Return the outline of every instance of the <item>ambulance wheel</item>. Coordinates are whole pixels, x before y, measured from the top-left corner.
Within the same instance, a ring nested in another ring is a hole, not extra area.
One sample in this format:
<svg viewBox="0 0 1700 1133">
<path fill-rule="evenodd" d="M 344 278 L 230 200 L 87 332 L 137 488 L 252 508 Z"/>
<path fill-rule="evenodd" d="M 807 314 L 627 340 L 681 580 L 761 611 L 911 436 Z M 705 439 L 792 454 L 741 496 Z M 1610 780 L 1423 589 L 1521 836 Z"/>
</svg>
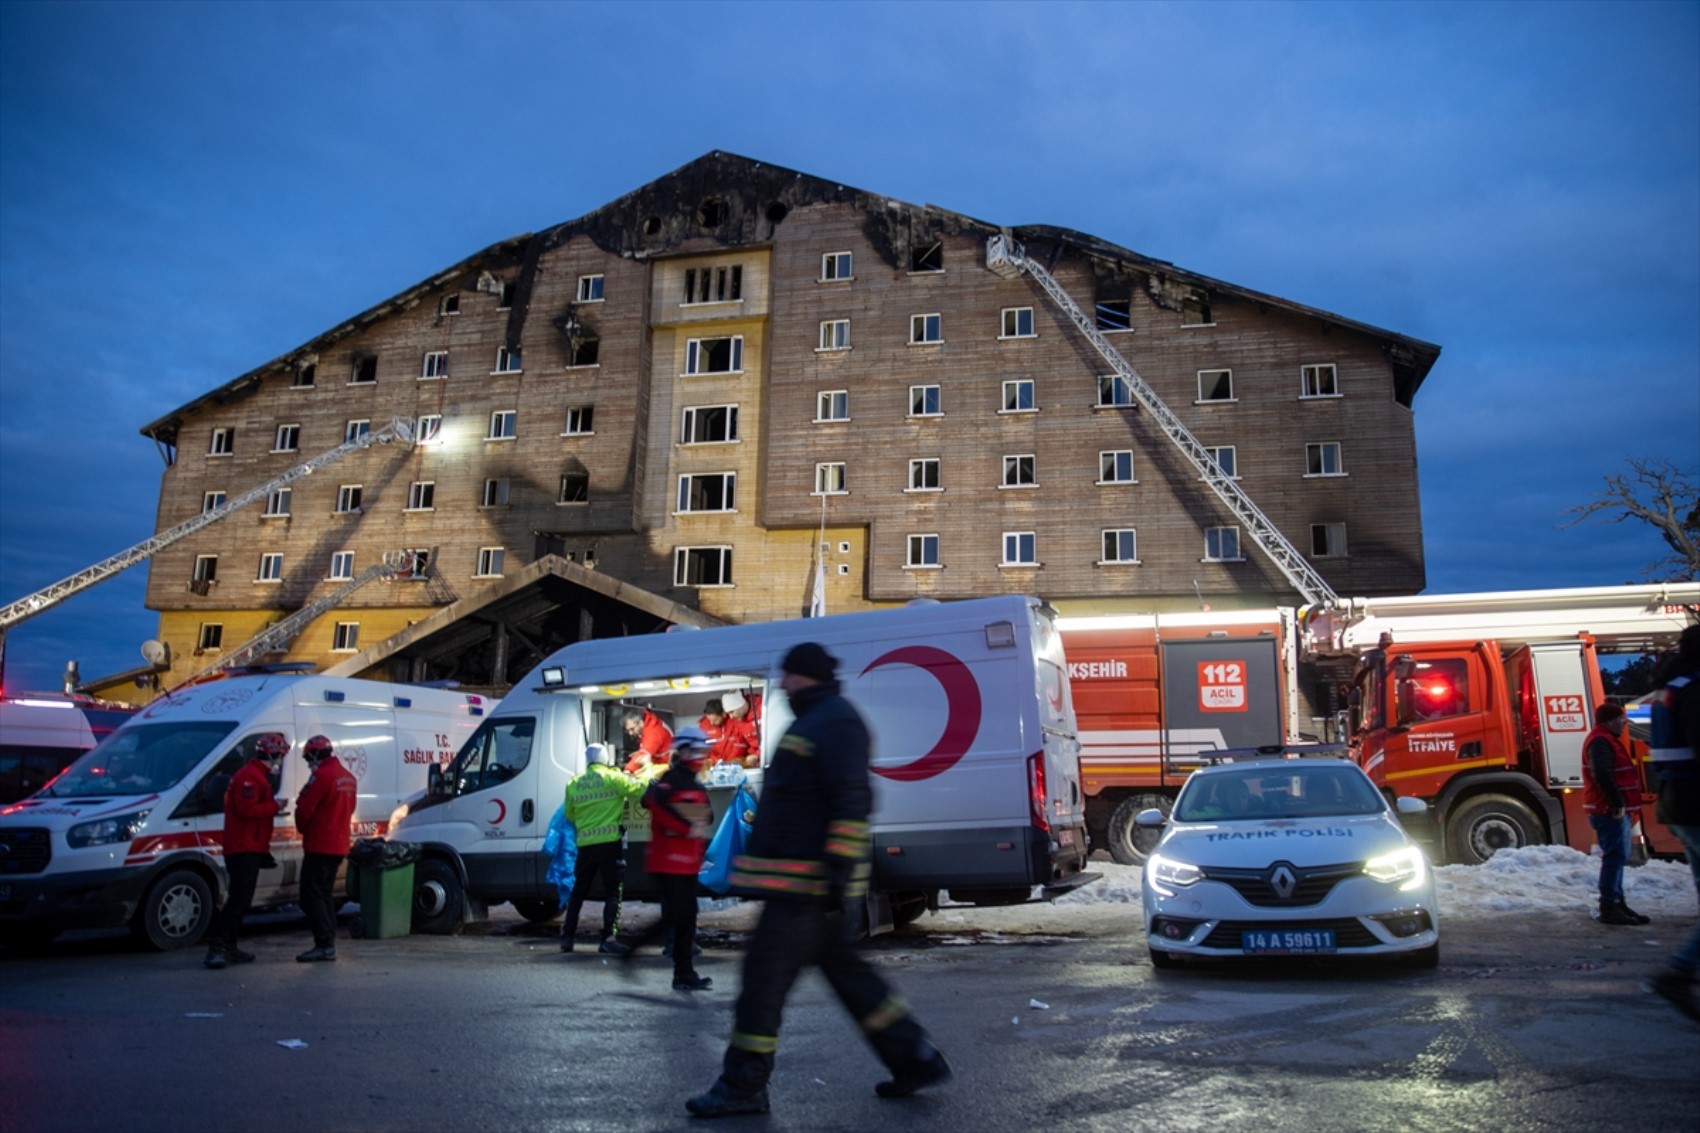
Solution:
<svg viewBox="0 0 1700 1133">
<path fill-rule="evenodd" d="M 546 923 L 558 916 L 562 910 L 559 902 L 546 900 L 522 900 L 512 902 L 513 906 L 526 921 L 536 924 Z"/>
<path fill-rule="evenodd" d="M 1150 948 L 1149 955 L 1153 968 L 1161 970 L 1171 970 L 1179 966 L 1180 962 L 1173 954 L 1168 951 Z"/>
<path fill-rule="evenodd" d="M 1500 850 L 1545 843 L 1545 837 L 1540 820 L 1528 806 L 1513 797 L 1497 794 L 1486 794 L 1473 797 L 1457 805 L 1446 819 L 1446 847 L 1449 863 L 1474 865 L 1484 863 Z"/>
<path fill-rule="evenodd" d="M 465 906 L 465 895 L 455 870 L 450 864 L 439 859 L 421 861 L 415 868 L 415 887 L 411 926 L 414 933 L 437 935 L 450 935 L 460 926 Z"/>
<path fill-rule="evenodd" d="M 201 940 L 213 918 L 214 904 L 210 887 L 197 872 L 180 869 L 166 874 L 149 889 L 138 910 L 133 926 L 134 934 L 156 950 L 168 951 L 192 946 Z"/>
<path fill-rule="evenodd" d="M 1166 816 L 1171 812 L 1172 800 L 1169 796 L 1150 794 L 1138 794 L 1124 798 L 1111 815 L 1106 830 L 1107 847 L 1114 861 L 1123 865 L 1142 865 L 1160 837 L 1162 831 L 1137 827 L 1134 820 L 1140 811 L 1156 807 Z"/>
</svg>

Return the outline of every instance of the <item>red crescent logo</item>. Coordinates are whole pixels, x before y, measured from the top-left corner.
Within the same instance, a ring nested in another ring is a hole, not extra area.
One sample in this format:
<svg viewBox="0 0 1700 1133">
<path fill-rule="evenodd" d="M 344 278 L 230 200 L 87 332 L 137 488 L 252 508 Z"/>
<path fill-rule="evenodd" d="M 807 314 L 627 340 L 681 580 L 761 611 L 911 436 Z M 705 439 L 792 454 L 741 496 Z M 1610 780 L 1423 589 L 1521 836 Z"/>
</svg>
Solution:
<svg viewBox="0 0 1700 1133">
<path fill-rule="evenodd" d="M 491 825 L 499 825 L 505 820 L 506 812 L 505 802 L 500 799 L 491 799 L 490 801 L 497 809 L 497 814 L 495 818 L 489 821 Z"/>
<path fill-rule="evenodd" d="M 906 664 L 922 669 L 939 682 L 947 698 L 948 712 L 943 733 L 931 750 L 912 762 L 901 766 L 872 768 L 873 773 L 894 781 L 915 781 L 937 776 L 953 767 L 967 752 L 976 738 L 980 724 L 982 706 L 980 690 L 970 670 L 956 657 L 936 647 L 917 645 L 895 649 L 874 660 L 862 670 L 862 675 L 887 665 Z"/>
</svg>

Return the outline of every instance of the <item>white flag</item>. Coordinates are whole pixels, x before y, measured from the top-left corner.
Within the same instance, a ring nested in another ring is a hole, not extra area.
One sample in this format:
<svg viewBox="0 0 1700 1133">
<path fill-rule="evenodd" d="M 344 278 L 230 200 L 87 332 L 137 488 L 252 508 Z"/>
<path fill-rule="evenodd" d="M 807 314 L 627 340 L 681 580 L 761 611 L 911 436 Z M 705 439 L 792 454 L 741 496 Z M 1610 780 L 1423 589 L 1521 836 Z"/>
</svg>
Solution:
<svg viewBox="0 0 1700 1133">
<path fill-rule="evenodd" d="M 826 615 L 825 596 L 826 579 L 823 559 L 817 554 L 808 614 L 809 617 L 819 617 Z"/>
</svg>

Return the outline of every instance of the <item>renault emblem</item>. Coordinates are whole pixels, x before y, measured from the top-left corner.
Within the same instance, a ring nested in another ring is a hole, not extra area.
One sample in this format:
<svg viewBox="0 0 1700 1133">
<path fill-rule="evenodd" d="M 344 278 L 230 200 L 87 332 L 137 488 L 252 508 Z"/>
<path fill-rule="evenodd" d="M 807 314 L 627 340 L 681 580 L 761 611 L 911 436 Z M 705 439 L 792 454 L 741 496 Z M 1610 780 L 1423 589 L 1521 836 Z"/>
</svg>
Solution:
<svg viewBox="0 0 1700 1133">
<path fill-rule="evenodd" d="M 1274 867 L 1269 876 L 1269 884 L 1279 898 L 1284 900 L 1290 898 L 1295 890 L 1299 880 L 1292 868 L 1283 863 Z"/>
</svg>

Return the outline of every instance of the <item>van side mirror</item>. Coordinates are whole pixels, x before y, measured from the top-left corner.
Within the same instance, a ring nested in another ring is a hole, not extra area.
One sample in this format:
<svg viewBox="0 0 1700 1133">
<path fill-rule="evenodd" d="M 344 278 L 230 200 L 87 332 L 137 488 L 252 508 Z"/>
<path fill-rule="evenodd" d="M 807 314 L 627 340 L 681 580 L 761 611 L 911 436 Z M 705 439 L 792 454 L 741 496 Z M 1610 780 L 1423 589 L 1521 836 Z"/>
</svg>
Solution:
<svg viewBox="0 0 1700 1133">
<path fill-rule="evenodd" d="M 1415 718 L 1415 701 L 1417 688 L 1415 659 L 1409 655 L 1400 655 L 1395 662 L 1394 727 L 1408 730 Z"/>
</svg>

